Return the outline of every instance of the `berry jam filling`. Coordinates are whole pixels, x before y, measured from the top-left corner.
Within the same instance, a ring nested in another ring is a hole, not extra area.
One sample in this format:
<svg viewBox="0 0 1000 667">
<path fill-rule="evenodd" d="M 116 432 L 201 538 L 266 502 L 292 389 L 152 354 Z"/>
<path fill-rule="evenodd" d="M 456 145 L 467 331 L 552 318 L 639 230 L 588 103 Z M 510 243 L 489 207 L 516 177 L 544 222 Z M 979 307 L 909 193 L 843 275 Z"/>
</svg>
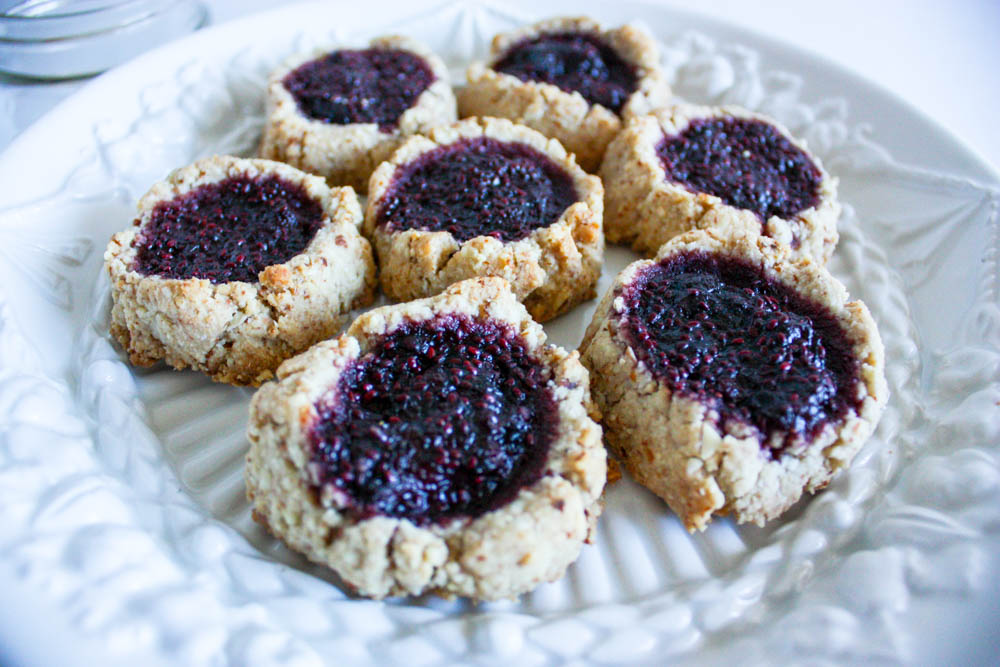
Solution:
<svg viewBox="0 0 1000 667">
<path fill-rule="evenodd" d="M 313 119 L 339 125 L 358 123 L 377 123 L 381 132 L 390 132 L 397 126 L 399 118 L 436 79 L 424 60 L 410 52 L 392 49 L 368 49 L 364 50 L 338 50 L 304 64 L 285 76 L 283 84 L 295 99 L 301 112 Z"/>
<path fill-rule="evenodd" d="M 842 418 L 851 407 L 859 407 L 854 397 L 858 373 L 851 346 L 838 322 L 825 307 L 802 297 L 745 262 L 703 253 L 687 253 L 670 257 L 641 271 L 632 285 L 624 289 L 627 313 L 624 324 L 626 340 L 653 375 L 673 392 L 699 401 L 718 412 L 721 424 L 731 421 L 755 426 L 765 443 L 773 433 L 781 432 L 793 437 L 782 440 L 812 440 L 826 423 Z"/>
<path fill-rule="evenodd" d="M 369 351 L 343 374 L 335 389 L 317 404 L 318 418 L 309 435 L 314 448 L 312 468 L 321 487 L 331 485 L 358 519 L 377 515 L 406 518 L 421 526 L 456 517 L 474 517 L 500 507 L 542 476 L 550 444 L 555 437 L 558 421 L 557 407 L 547 385 L 548 375 L 509 326 L 493 321 L 474 321 L 466 317 L 449 315 L 417 323 L 407 323 L 378 340 Z"/>
<path fill-rule="evenodd" d="M 479 236 L 492 236 L 506 243 L 527 237 L 533 230 L 552 225 L 577 198 L 571 177 L 544 154 L 525 144 L 501 142 L 490 138 L 481 137 L 459 141 L 433 149 L 402 167 L 397 173 L 378 210 L 377 223 L 389 231 L 411 229 L 449 232 L 460 242 Z"/>
<path fill-rule="evenodd" d="M 523 81 L 536 81 L 552 84 L 567 92 L 579 92 L 590 104 L 599 104 L 619 114 L 628 97 L 638 88 L 634 68 L 627 63 L 607 44 L 595 36 L 578 33 L 545 34 L 526 40 L 513 46 L 492 68 L 496 71 L 512 75 Z"/>
<path fill-rule="evenodd" d="M 304 250 L 322 225 L 324 215 L 320 204 L 308 196 L 302 187 L 274 176 L 251 177 L 239 176 L 199 187 L 186 194 L 158 204 L 134 242 L 138 250 L 135 268 L 139 273 L 177 279 L 202 278 L 217 284 L 233 281 L 257 282 L 260 271 L 269 266 L 285 262 Z"/>
<path fill-rule="evenodd" d="M 818 204 L 822 175 L 810 157 L 768 123 L 756 120 L 739 118 L 693 119 L 686 129 L 676 136 L 666 137 L 657 145 L 656 150 L 668 180 L 682 184 L 693 192 L 702 192 L 717 196 L 730 206 L 751 211 L 764 221 L 773 216 L 787 219 Z"/>
</svg>

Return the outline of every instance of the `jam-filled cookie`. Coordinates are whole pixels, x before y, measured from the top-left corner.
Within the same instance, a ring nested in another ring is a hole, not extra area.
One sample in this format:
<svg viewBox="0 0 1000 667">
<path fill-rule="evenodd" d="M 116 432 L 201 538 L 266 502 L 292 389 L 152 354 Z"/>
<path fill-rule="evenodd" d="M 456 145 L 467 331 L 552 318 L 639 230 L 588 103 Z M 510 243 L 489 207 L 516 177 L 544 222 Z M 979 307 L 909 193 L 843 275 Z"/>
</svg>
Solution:
<svg viewBox="0 0 1000 667">
<path fill-rule="evenodd" d="M 718 108 L 678 105 L 657 111 L 654 115 L 631 119 L 609 147 L 600 173 L 606 189 L 606 235 L 609 242 L 627 244 L 647 256 L 655 255 L 659 247 L 679 233 L 698 228 L 755 225 L 766 235 L 790 247 L 794 254 L 809 254 L 824 264 L 833 253 L 838 239 L 836 223 L 841 209 L 836 198 L 836 181 L 824 171 L 820 161 L 773 119 L 733 107 Z"/>
<path fill-rule="evenodd" d="M 376 309 L 360 316 L 343 336 L 319 344 L 280 366 L 277 381 L 261 387 L 251 402 L 246 480 L 255 518 L 292 548 L 337 572 L 347 585 L 360 594 L 377 598 L 426 592 L 486 599 L 511 598 L 561 576 L 589 537 L 602 507 L 599 500 L 607 474 L 600 428 L 589 416 L 588 375 L 575 354 L 545 343 L 544 330 L 532 320 L 501 278 L 483 278 L 460 282 L 436 297 Z"/>
<path fill-rule="evenodd" d="M 279 160 L 326 178 L 331 185 L 349 185 L 364 193 L 370 174 L 406 137 L 456 120 L 456 104 L 444 63 L 423 45 L 406 37 L 390 36 L 373 40 L 368 49 L 341 49 L 319 54 L 303 55 L 293 58 L 271 75 L 268 87 L 266 124 L 259 152 L 262 157 Z"/>
<path fill-rule="evenodd" d="M 883 345 L 867 308 L 860 301 L 849 301 L 845 287 L 810 257 L 792 258 L 787 248 L 751 228 L 693 230 L 663 245 L 655 260 L 641 260 L 628 266 L 617 278 L 599 306 L 581 344 L 582 361 L 591 372 L 593 397 L 603 415 L 606 441 L 635 479 L 666 500 L 690 531 L 703 529 L 714 515 L 732 514 L 737 521 L 761 524 L 781 514 L 804 494 L 824 487 L 837 471 L 847 466 L 874 429 L 887 399 Z"/>
<path fill-rule="evenodd" d="M 582 301 L 594 297 L 602 263 L 604 242 L 602 231 L 603 191 L 599 178 L 585 174 L 558 142 L 502 118 L 467 119 L 410 139 L 372 175 L 365 213 L 365 234 L 373 240 L 379 261 L 381 288 L 392 299 L 402 301 L 436 294 L 448 285 L 467 278 L 490 275 L 506 278 L 535 320 L 544 321 L 563 313 Z"/>
<path fill-rule="evenodd" d="M 148 366 L 162 359 L 177 369 L 188 367 L 206 372 L 216 381 L 253 386 L 269 378 L 281 362 L 338 331 L 348 310 L 372 302 L 376 272 L 370 245 L 358 232 L 362 208 L 351 188 L 329 188 L 322 179 L 268 160 L 213 157 L 172 172 L 166 180 L 156 184 L 139 202 L 133 228 L 113 235 L 104 257 L 111 284 L 111 331 L 135 365 Z"/>
<path fill-rule="evenodd" d="M 493 40 L 489 60 L 472 64 L 467 71 L 468 84 L 459 93 L 460 116 L 494 116 L 508 118 L 559 140 L 588 172 L 596 172 L 608 144 L 621 129 L 623 118 L 645 114 L 667 102 L 670 92 L 659 63 L 658 49 L 652 37 L 642 29 L 630 25 L 608 30 L 588 18 L 556 18 L 496 36 Z"/>
</svg>

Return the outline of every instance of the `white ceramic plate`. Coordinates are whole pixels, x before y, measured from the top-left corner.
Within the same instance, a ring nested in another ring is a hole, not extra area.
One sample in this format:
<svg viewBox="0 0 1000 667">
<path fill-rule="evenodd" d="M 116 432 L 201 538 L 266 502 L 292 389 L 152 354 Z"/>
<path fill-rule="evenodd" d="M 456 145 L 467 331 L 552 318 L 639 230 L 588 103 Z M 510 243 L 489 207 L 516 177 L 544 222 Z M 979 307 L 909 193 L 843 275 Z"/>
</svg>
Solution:
<svg viewBox="0 0 1000 667">
<path fill-rule="evenodd" d="M 881 90 L 810 56 L 716 22 L 644 5 L 577 2 L 546 5 L 545 15 L 588 13 L 610 24 L 639 18 L 659 37 L 675 92 L 691 102 L 739 104 L 775 115 L 808 143 L 840 181 L 845 210 L 833 270 L 872 310 L 886 343 L 892 399 L 875 437 L 837 482 L 763 530 L 718 520 L 702 535 L 689 536 L 662 503 L 627 481 L 612 487 L 598 537 L 564 578 L 514 602 L 475 606 L 432 598 L 384 603 L 349 599 L 324 572 L 286 550 L 253 525 L 243 493 L 241 472 L 248 391 L 211 384 L 195 373 L 131 370 L 107 338 L 107 283 L 100 275 L 101 252 L 111 233 L 129 224 L 136 198 L 171 169 L 213 152 L 251 152 L 262 123 L 263 77 L 286 54 L 321 43 L 358 44 L 379 33 L 402 32 L 423 40 L 444 57 L 460 82 L 464 64 L 484 53 L 491 34 L 543 16 L 534 6 L 395 2 L 366 13 L 325 5 L 287 8 L 196 34 L 102 76 L 25 132 L 0 158 L 0 582 L 24 601 L 0 616 L 0 627 L 25 631 L 21 646 L 52 642 L 46 655 L 136 664 L 557 663 L 725 662 L 989 660 L 1000 568 L 1000 467 L 996 450 L 1000 421 L 998 177 L 939 128 Z M 546 327 L 555 342 L 575 348 L 594 307 L 592 302 Z M 610 253 L 600 289 L 634 256 L 615 249 Z"/>
</svg>

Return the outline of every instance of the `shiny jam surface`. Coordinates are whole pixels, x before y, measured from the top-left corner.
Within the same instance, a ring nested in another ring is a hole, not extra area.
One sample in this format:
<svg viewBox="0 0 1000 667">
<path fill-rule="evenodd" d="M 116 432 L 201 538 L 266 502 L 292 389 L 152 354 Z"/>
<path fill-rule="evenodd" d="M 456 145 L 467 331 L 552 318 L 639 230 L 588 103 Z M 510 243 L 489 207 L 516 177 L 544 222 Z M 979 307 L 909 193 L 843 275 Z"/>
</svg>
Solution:
<svg viewBox="0 0 1000 667">
<path fill-rule="evenodd" d="M 528 236 L 536 229 L 552 225 L 577 198 L 571 177 L 544 154 L 525 144 L 482 137 L 459 141 L 430 150 L 399 169 L 378 209 L 377 223 L 389 231 L 412 229 L 449 232 L 460 242 L 479 236 L 492 236 L 504 242 L 516 241 Z"/>
<path fill-rule="evenodd" d="M 590 104 L 599 104 L 618 113 L 637 86 L 637 78 L 633 67 L 624 61 L 612 47 L 596 36 L 582 33 L 559 33 L 538 36 L 514 45 L 493 67 L 497 71 L 512 75 L 524 81 L 535 81 L 552 84 L 567 92 L 579 92 Z"/>
<path fill-rule="evenodd" d="M 298 185 L 275 176 L 246 177 L 240 176 L 196 188 L 188 193 L 157 205 L 134 242 L 137 248 L 135 268 L 139 273 L 177 279 L 202 278 L 217 284 L 233 281 L 257 282 L 260 271 L 268 266 L 283 263 L 304 250 L 322 225 L 324 216 L 321 206 Z"/>
<path fill-rule="evenodd" d="M 682 184 L 693 192 L 702 192 L 717 196 L 729 205 L 751 211 L 763 222 L 773 216 L 787 219 L 818 204 L 821 173 L 809 156 L 768 123 L 756 120 L 739 118 L 694 119 L 679 135 L 666 137 L 657 145 L 656 150 L 668 180 Z"/>
<path fill-rule="evenodd" d="M 558 409 L 548 385 L 548 372 L 531 355 L 517 334 L 507 324 L 448 314 L 417 323 L 408 322 L 374 342 L 369 351 L 344 372 L 336 388 L 316 404 L 318 418 L 309 434 L 314 450 L 311 468 L 320 487 L 330 487 L 353 517 L 366 518 L 377 515 L 406 518 L 420 526 L 460 517 L 476 517 L 510 502 L 518 491 L 542 477 L 550 445 L 558 428 Z"/>
<path fill-rule="evenodd" d="M 623 331 L 627 341 L 650 372 L 673 392 L 700 401 L 718 413 L 721 425 L 731 421 L 754 426 L 764 443 L 774 432 L 786 433 L 798 441 L 810 441 L 827 423 L 842 418 L 850 408 L 858 408 L 855 389 L 858 379 L 857 363 L 851 353 L 851 345 L 842 328 L 827 308 L 804 298 L 765 275 L 760 268 L 735 259 L 699 252 L 671 256 L 642 270 L 622 292 L 626 305 Z"/>
<path fill-rule="evenodd" d="M 403 50 L 374 48 L 363 50 L 338 50 L 302 65 L 288 74 L 282 83 L 295 99 L 301 112 L 313 119 L 335 124 L 376 123 L 382 132 L 390 132 L 397 126 L 399 118 L 436 79 L 424 60 L 412 53 Z"/>
</svg>

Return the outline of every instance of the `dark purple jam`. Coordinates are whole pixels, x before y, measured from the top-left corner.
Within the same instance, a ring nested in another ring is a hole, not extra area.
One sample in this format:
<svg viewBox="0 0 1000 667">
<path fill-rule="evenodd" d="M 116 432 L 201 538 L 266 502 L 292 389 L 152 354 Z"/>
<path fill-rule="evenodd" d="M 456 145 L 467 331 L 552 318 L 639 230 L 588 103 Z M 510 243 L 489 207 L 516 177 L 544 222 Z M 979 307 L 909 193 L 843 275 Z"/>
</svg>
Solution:
<svg viewBox="0 0 1000 667">
<path fill-rule="evenodd" d="M 664 138 L 656 148 L 668 180 L 682 184 L 690 190 L 715 195 L 731 206 L 751 211 L 764 221 L 773 216 L 787 219 L 818 204 L 821 173 L 809 156 L 768 123 L 756 120 L 737 118 L 694 119 L 679 135 Z"/>
<path fill-rule="evenodd" d="M 731 421 L 755 426 L 765 443 L 772 433 L 785 432 L 795 440 L 811 440 L 825 424 L 843 417 L 851 406 L 857 408 L 854 389 L 858 380 L 857 365 L 842 327 L 825 307 L 806 299 L 766 276 L 761 269 L 737 260 L 704 253 L 688 253 L 670 257 L 641 271 L 634 282 L 622 291 L 626 301 L 625 336 L 638 357 L 658 380 L 680 395 L 698 400 L 717 411 L 723 425 Z"/>
<path fill-rule="evenodd" d="M 179 279 L 202 278 L 217 284 L 233 281 L 257 282 L 260 271 L 268 266 L 286 262 L 307 246 L 321 226 L 324 218 L 322 207 L 299 186 L 274 176 L 238 177 L 199 187 L 184 195 L 157 205 L 134 243 L 138 249 L 135 267 L 139 273 Z"/>
<path fill-rule="evenodd" d="M 590 104 L 599 104 L 618 113 L 638 85 L 634 68 L 623 60 L 612 47 L 593 35 L 578 33 L 544 34 L 516 44 L 493 66 L 494 70 L 515 76 L 523 81 L 536 81 L 552 84 L 567 92 L 579 92 Z"/>
<path fill-rule="evenodd" d="M 525 144 L 504 142 L 482 137 L 457 142 L 434 149 L 418 157 L 398 171 L 378 210 L 377 223 L 389 230 L 418 229 L 428 231 L 448 231 L 460 242 L 479 236 L 492 236 L 504 242 L 515 241 L 527 237 L 533 230 L 552 225 L 577 198 L 571 177 L 544 154 Z"/>
<path fill-rule="evenodd" d="M 423 59 L 407 51 L 391 49 L 367 49 L 363 50 L 338 50 L 302 65 L 288 74 L 283 81 L 284 86 L 294 97 L 301 112 L 313 119 L 334 124 L 377 123 L 381 131 L 390 132 L 396 127 L 400 116 L 413 105 L 422 92 L 437 79 Z"/>
<path fill-rule="evenodd" d="M 506 504 L 523 488 L 542 477 L 549 447 L 558 427 L 557 407 L 547 384 L 548 372 L 533 358 L 513 329 L 496 321 L 475 321 L 464 316 L 441 316 L 429 321 L 408 323 L 377 341 L 370 351 L 344 373 L 335 389 L 317 404 L 319 417 L 310 434 L 320 487 L 330 484 L 347 498 L 348 511 L 359 519 L 377 515 L 406 518 L 421 526 L 456 517 L 475 517 Z"/>
</svg>

